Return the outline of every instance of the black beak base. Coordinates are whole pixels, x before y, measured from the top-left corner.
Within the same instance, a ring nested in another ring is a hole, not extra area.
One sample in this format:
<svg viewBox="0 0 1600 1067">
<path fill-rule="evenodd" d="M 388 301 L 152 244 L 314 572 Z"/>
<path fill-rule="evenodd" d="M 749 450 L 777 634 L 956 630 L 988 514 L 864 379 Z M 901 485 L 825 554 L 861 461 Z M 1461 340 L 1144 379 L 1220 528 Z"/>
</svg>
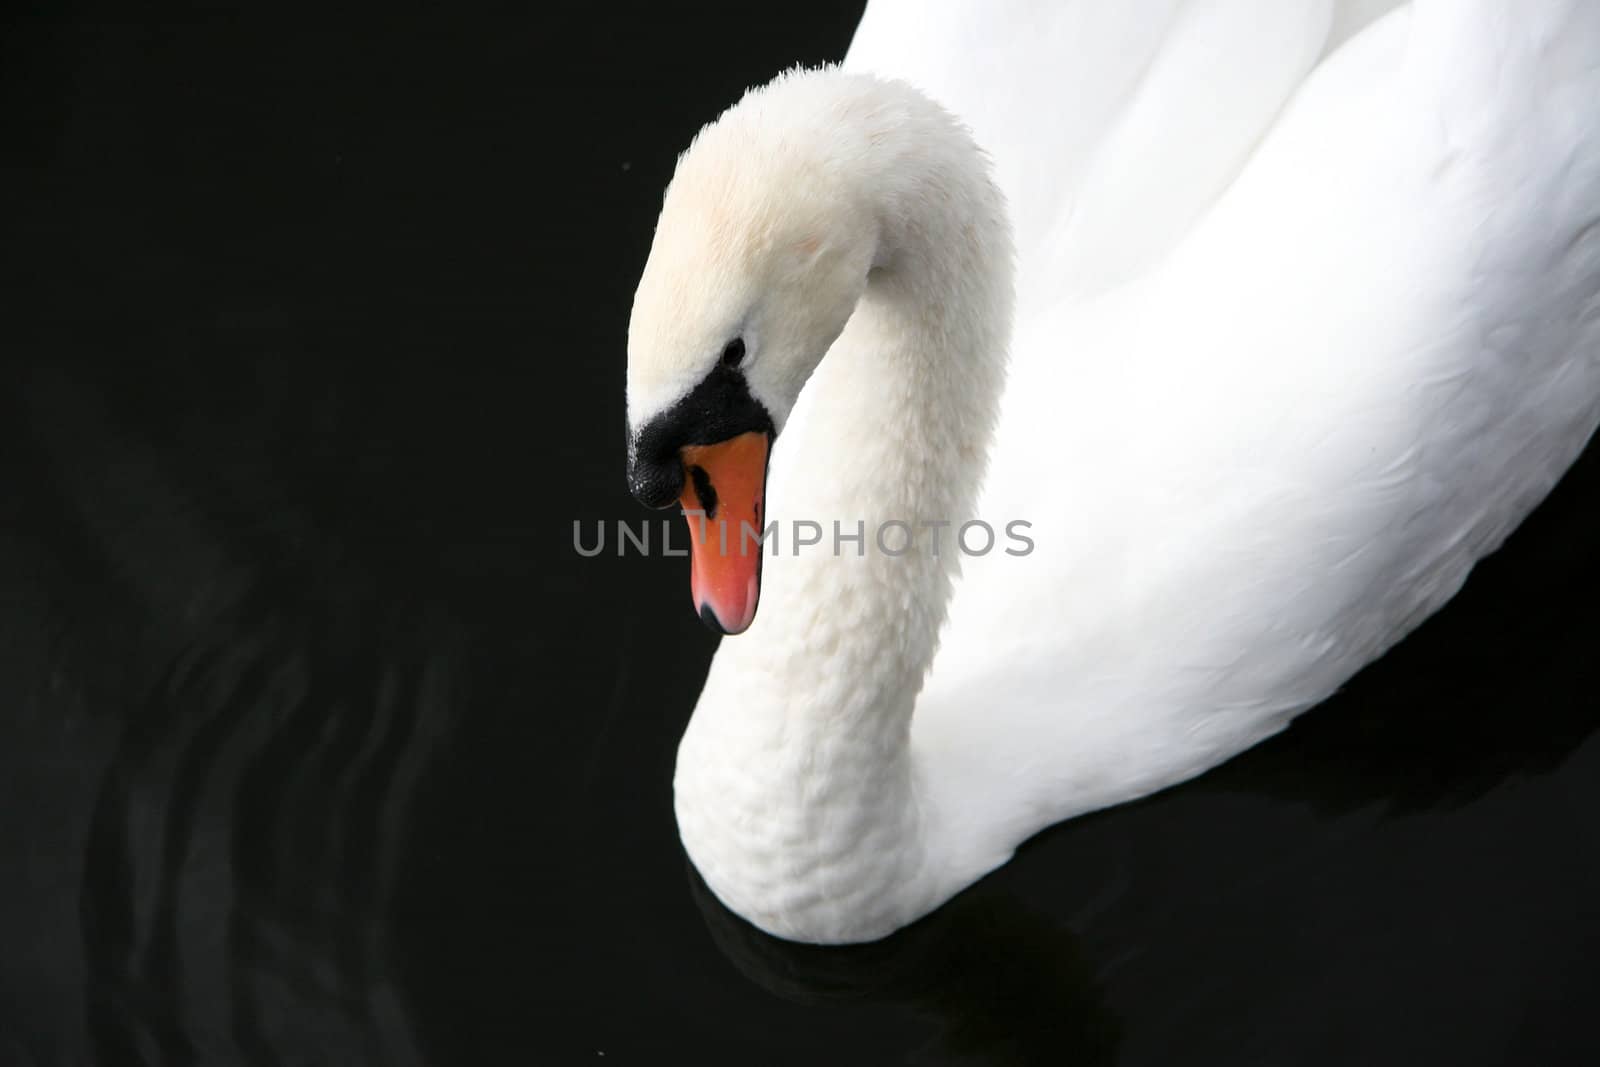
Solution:
<svg viewBox="0 0 1600 1067">
<path fill-rule="evenodd" d="M 773 422 L 765 407 L 751 395 L 745 376 L 736 368 L 718 364 L 689 394 L 633 432 L 629 441 L 628 481 L 631 494 L 644 506 L 659 509 L 672 506 L 683 492 L 685 473 L 679 452 L 684 446 L 716 444 L 748 432 L 764 432 L 771 438 L 776 436 Z"/>
</svg>

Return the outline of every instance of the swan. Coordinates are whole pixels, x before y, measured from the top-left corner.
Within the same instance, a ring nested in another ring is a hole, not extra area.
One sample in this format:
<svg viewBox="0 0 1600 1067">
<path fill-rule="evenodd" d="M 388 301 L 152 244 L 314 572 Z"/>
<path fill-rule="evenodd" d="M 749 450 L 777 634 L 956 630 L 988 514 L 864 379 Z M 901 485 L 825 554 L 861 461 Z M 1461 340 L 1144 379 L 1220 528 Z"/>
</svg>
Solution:
<svg viewBox="0 0 1600 1067">
<path fill-rule="evenodd" d="M 699 133 L 677 163 L 636 293 L 627 338 L 628 477 L 639 501 L 688 514 L 694 608 L 723 638 L 678 750 L 674 804 L 685 851 L 728 908 L 779 938 L 827 944 L 876 940 L 930 912 L 1050 824 L 1180 783 L 1277 732 L 1438 610 L 1556 483 L 1600 422 L 1600 6 L 1584 0 L 1251 0 L 956 4 L 871 0 L 844 65 L 792 70 L 751 91 Z M 961 526 L 1021 521 L 1031 550 L 970 552 L 952 544 Z"/>
</svg>

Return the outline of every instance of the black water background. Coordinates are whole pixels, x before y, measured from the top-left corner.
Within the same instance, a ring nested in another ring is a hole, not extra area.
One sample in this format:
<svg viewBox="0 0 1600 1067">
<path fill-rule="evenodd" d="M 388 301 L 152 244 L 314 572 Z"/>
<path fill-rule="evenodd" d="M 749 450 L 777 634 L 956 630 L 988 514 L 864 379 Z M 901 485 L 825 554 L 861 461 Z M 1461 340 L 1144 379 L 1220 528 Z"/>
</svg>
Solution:
<svg viewBox="0 0 1600 1067">
<path fill-rule="evenodd" d="M 570 522 L 638 518 L 621 479 L 623 345 L 628 305 L 673 157 L 707 116 L 784 65 L 842 55 L 855 5 L 702 6 L 619 15 L 575 4 L 490 13 L 435 7 L 374 20 L 63 5 L 4 16 L 0 69 L 5 191 L 0 271 L 0 1064 L 431 1064 L 626 1062 L 894 1063 L 1600 1063 L 1600 1034 L 1589 1021 L 1600 976 L 1600 742 L 1596 742 L 1596 462 L 1591 456 L 1443 616 L 1284 736 L 1184 788 L 1052 831 L 940 915 L 884 944 L 840 953 L 782 946 L 722 913 L 685 867 L 670 813 L 672 753 L 714 643 L 690 618 L 675 561 L 575 557 Z"/>
</svg>

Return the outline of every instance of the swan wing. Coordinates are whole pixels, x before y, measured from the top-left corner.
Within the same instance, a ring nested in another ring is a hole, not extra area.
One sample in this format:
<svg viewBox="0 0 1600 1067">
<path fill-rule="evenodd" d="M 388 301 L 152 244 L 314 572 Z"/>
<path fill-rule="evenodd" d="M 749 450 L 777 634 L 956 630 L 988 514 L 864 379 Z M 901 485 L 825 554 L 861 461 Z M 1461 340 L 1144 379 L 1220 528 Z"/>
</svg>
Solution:
<svg viewBox="0 0 1600 1067">
<path fill-rule="evenodd" d="M 1025 318 L 1038 299 L 1094 294 L 1136 276 L 1171 248 L 1230 183 L 1297 87 L 1324 55 L 1399 0 L 1007 0 L 989 4 L 872 0 L 858 29 L 845 65 L 905 79 L 944 103 L 966 122 L 994 159 L 997 177 L 1009 197 L 1018 240 L 1021 309 Z"/>
<path fill-rule="evenodd" d="M 908 77 L 941 77 L 990 148 L 1034 242 L 1021 266 L 1051 264 L 1044 283 L 1029 283 L 982 508 L 989 520 L 1027 519 L 1034 551 L 969 558 L 913 728 L 931 803 L 945 808 L 953 865 L 993 866 L 1022 838 L 1059 819 L 1147 793 L 1200 772 L 1279 729 L 1432 614 L 1556 483 L 1600 422 L 1600 141 L 1592 130 L 1600 86 L 1600 6 L 1583 0 L 1422 0 L 1387 11 L 1285 3 L 1325 26 L 1322 46 L 1283 38 L 1315 62 L 1298 82 L 1255 53 L 1256 30 L 1235 60 L 1261 63 L 1257 89 L 1274 104 L 1250 136 L 1173 96 L 1170 138 L 1143 137 L 1132 154 L 1106 153 L 1119 134 L 1111 105 L 1101 107 L 1098 130 L 1031 147 L 1026 123 L 1073 105 L 977 84 L 1010 72 L 1041 93 L 1046 81 L 1034 35 L 1012 39 L 1027 61 L 966 73 L 905 53 Z M 1115 158 L 1126 174 L 1175 152 L 1137 195 L 1094 172 Z M 1053 165 L 1062 183 L 1058 204 L 1015 173 Z M 1218 192 L 1203 205 L 1179 190 L 1197 159 Z M 892 59 L 869 14 L 855 59 Z M 1170 203 L 1156 244 L 1139 215 L 1164 195 Z M 1163 53 L 1187 8 L 1171 4 L 1166 36 L 1134 48 Z M 1137 5 L 1062 4 L 1077 19 Z M 1112 247 L 1121 232 L 1135 234 L 1136 257 Z M 1107 284 L 1083 287 L 1104 255 Z M 1207 146 L 1213 124 L 1229 146 Z"/>
</svg>

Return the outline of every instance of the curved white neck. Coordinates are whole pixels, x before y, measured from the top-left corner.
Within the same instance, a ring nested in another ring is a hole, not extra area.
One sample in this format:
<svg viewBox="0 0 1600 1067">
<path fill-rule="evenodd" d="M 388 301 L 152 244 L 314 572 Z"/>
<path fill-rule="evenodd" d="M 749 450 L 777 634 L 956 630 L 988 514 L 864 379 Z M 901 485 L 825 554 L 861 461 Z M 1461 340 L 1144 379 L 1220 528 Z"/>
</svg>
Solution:
<svg viewBox="0 0 1600 1067">
<path fill-rule="evenodd" d="M 888 932 L 921 909 L 942 880 L 928 872 L 947 864 L 919 798 L 909 736 L 915 699 L 933 658 L 959 556 L 954 541 L 961 522 L 972 516 L 1003 381 L 1011 308 L 1011 244 L 1003 202 L 967 133 L 941 110 L 906 87 L 836 75 L 845 90 L 884 95 L 869 108 L 849 110 L 867 128 L 840 132 L 873 195 L 879 238 L 872 272 L 854 315 L 806 387 L 775 449 L 768 493 L 768 519 L 778 523 L 779 553 L 766 557 L 759 617 L 747 634 L 724 641 L 680 750 L 676 784 L 679 825 L 686 846 L 711 888 L 734 908 L 774 933 L 809 940 L 858 940 Z M 797 549 L 793 531 L 807 521 L 822 527 L 822 543 Z"/>
</svg>

